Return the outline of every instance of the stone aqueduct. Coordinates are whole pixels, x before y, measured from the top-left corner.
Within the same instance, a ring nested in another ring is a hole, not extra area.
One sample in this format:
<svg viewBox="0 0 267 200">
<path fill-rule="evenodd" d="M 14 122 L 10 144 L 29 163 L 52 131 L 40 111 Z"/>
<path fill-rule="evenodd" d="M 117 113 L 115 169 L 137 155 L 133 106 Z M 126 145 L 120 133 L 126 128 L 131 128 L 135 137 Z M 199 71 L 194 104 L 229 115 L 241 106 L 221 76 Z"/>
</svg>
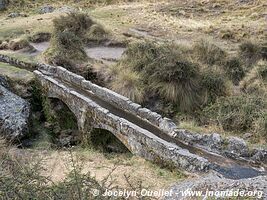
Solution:
<svg viewBox="0 0 267 200">
<path fill-rule="evenodd" d="M 24 62 L 8 56 L 0 54 L 0 62 L 8 63 L 15 66 L 32 71 L 40 82 L 48 97 L 58 99 L 65 103 L 75 116 L 77 120 L 77 124 L 80 132 L 84 134 L 89 134 L 91 128 L 98 128 L 108 130 L 118 138 L 132 153 L 140 156 L 146 159 L 165 163 L 189 171 L 207 172 L 211 169 L 226 174 L 238 163 L 223 156 L 228 156 L 247 160 L 266 163 L 267 159 L 267 150 L 253 150 L 254 154 L 248 155 L 242 155 L 234 145 L 234 152 L 231 142 L 231 137 L 223 139 L 217 134 L 204 134 L 192 133 L 184 129 L 179 128 L 172 121 L 133 102 L 127 98 L 106 88 L 97 85 L 87 80 L 83 77 L 69 71 L 61 67 L 56 67 L 44 64 L 36 64 Z M 248 177 L 254 177 L 256 171 L 245 164 L 245 170 L 252 169 L 253 175 L 248 174 Z M 242 152 L 248 151 L 248 147 L 242 144 Z"/>
<path fill-rule="evenodd" d="M 158 114 L 140 106 L 127 98 L 116 93 L 106 88 L 101 87 L 86 80 L 83 77 L 73 73 L 61 67 L 54 67 L 40 63 L 38 70 L 34 71 L 36 76 L 47 93 L 48 97 L 59 99 L 65 103 L 74 114 L 77 120 L 79 131 L 85 133 L 88 131 L 88 127 L 104 129 L 109 131 L 115 135 L 132 153 L 143 157 L 149 160 L 157 160 L 163 162 L 171 162 L 178 167 L 191 171 L 207 171 L 209 168 L 209 163 L 206 159 L 191 153 L 187 150 L 180 147 L 172 142 L 167 141 L 168 134 L 172 135 L 176 128 L 175 124 L 166 118 L 163 118 Z"/>
</svg>

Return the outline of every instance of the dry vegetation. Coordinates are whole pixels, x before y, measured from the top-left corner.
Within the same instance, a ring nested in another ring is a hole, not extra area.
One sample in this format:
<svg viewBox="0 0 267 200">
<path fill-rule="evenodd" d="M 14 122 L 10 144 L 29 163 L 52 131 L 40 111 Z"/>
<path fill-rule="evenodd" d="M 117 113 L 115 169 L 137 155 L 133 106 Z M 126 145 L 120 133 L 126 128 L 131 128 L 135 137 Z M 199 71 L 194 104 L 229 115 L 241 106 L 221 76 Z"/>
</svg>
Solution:
<svg viewBox="0 0 267 200">
<path fill-rule="evenodd" d="M 266 43 L 266 34 L 264 30 L 266 26 L 266 4 L 264 0 L 252 1 L 238 1 L 222 0 L 200 1 L 177 1 L 173 0 L 159 1 L 126 1 L 114 0 L 82 1 L 59 1 L 51 0 L 45 2 L 57 7 L 69 4 L 81 11 L 74 14 L 53 13 L 40 15 L 35 12 L 39 7 L 44 5 L 44 1 L 40 0 L 33 1 L 18 1 L 10 0 L 11 4 L 8 11 L 0 13 L 0 52 L 15 55 L 10 50 L 26 49 L 31 50 L 30 42 L 41 42 L 50 40 L 50 47 L 42 56 L 30 57 L 22 52 L 15 52 L 18 58 L 44 60 L 52 64 L 61 65 L 74 71 L 84 74 L 93 81 L 100 80 L 102 84 L 150 108 L 181 122 L 180 125 L 191 130 L 212 132 L 217 130 L 223 134 L 232 134 L 241 136 L 248 131 L 253 135 L 249 141 L 254 144 L 266 145 L 267 121 L 267 72 L 266 49 L 263 48 Z M 108 175 L 110 170 L 109 166 L 117 165 L 112 177 L 118 176 L 118 180 L 111 179 L 117 187 L 124 187 L 127 183 L 123 174 L 130 172 L 135 172 L 134 182 L 142 180 L 146 186 L 157 189 L 166 186 L 180 178 L 181 174 L 157 167 L 139 158 L 122 155 L 110 155 L 106 157 L 101 153 L 97 151 L 78 150 L 74 153 L 84 165 L 81 171 L 73 171 L 73 162 L 65 163 L 71 157 L 69 153 L 62 151 L 47 154 L 39 150 L 31 155 L 36 154 L 45 160 L 39 165 L 30 166 L 15 159 L 10 155 L 7 146 L 4 151 L 0 143 L 0 181 L 5 183 L 0 185 L 0 198 L 2 194 L 19 199 L 20 194 L 24 198 L 46 197 L 55 192 L 63 198 L 66 193 L 75 198 L 79 195 L 79 190 L 89 189 L 82 183 L 83 179 L 87 184 L 94 184 L 102 190 L 104 186 L 99 183 L 104 179 L 103 174 Z M 88 44 L 101 44 L 108 39 L 127 44 L 127 48 L 121 60 L 116 64 L 106 66 L 99 63 L 91 63 L 85 52 L 83 47 Z M 8 65 L 0 64 L 0 73 L 15 78 L 28 75 L 17 71 Z M 4 19 L 9 11 L 27 12 L 30 16 L 11 19 Z M 14 182 L 16 176 L 27 182 L 26 187 L 22 187 L 22 182 Z M 73 174 L 78 172 L 79 181 Z M 52 167 L 55 171 L 46 171 Z M 52 180 L 48 180 L 46 176 L 50 176 Z M 77 184 L 82 187 L 77 188 Z"/>
<path fill-rule="evenodd" d="M 102 194 L 108 189 L 112 190 L 125 189 L 138 191 L 140 188 L 161 189 L 178 180 L 185 176 L 177 172 L 171 172 L 165 169 L 162 169 L 140 158 L 134 157 L 127 155 L 103 155 L 102 153 L 91 150 L 74 149 L 69 151 L 35 150 L 28 150 L 18 149 L 11 146 L 7 146 L 5 141 L 0 139 L 0 198 L 6 199 L 52 199 L 56 198 L 61 199 L 111 199 L 108 197 L 98 196 L 94 196 L 92 192 L 96 189 Z"/>
</svg>

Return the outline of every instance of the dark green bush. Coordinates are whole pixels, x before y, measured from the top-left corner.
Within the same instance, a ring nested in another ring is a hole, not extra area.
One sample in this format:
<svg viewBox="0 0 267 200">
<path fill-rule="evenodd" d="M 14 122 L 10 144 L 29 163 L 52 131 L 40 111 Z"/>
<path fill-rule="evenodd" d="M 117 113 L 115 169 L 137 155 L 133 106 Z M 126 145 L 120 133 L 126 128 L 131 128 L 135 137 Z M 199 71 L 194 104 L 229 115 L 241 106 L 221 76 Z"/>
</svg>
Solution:
<svg viewBox="0 0 267 200">
<path fill-rule="evenodd" d="M 84 13 L 70 13 L 60 17 L 53 20 L 54 32 L 53 31 L 50 47 L 44 53 L 45 60 L 50 64 L 59 65 L 69 69 L 74 72 L 79 73 L 76 66 L 87 60 L 88 58 L 84 49 L 84 41 L 86 37 L 86 34 L 94 23 L 88 15 Z"/>
<path fill-rule="evenodd" d="M 217 123 L 222 126 L 223 129 L 227 131 L 234 131 L 238 132 L 245 131 L 252 131 L 256 132 L 260 131 L 264 135 L 267 131 L 266 126 L 266 122 L 267 104 L 266 99 L 257 96 L 241 95 L 243 96 L 221 97 L 217 102 L 210 106 L 205 109 L 204 112 L 209 118 L 211 120 L 217 119 Z"/>
<path fill-rule="evenodd" d="M 218 97 L 225 96 L 228 94 L 228 89 L 226 81 L 226 79 L 223 74 L 215 70 L 211 69 L 205 69 L 202 74 L 201 83 L 203 90 L 207 92 L 207 95 L 206 104 L 213 102 L 215 102 L 215 101 Z"/>
<path fill-rule="evenodd" d="M 249 68 L 258 61 L 261 57 L 261 51 L 260 47 L 256 44 L 255 44 L 250 41 L 249 41 L 242 43 L 239 47 L 239 55 L 240 57 L 247 67 L 249 67 Z"/>
<path fill-rule="evenodd" d="M 244 78 L 245 74 L 245 71 L 240 60 L 237 58 L 232 58 L 228 60 L 227 60 L 225 64 L 224 63 L 224 67 L 226 74 L 228 77 L 233 83 L 233 84 L 238 85 L 240 81 Z"/>
</svg>

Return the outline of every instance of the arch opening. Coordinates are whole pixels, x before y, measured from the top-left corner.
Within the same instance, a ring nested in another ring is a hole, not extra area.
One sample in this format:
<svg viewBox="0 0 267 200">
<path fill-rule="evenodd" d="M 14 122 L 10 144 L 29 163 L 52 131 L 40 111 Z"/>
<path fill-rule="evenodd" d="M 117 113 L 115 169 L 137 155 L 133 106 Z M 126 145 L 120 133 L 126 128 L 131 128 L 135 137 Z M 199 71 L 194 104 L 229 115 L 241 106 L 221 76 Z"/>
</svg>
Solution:
<svg viewBox="0 0 267 200">
<path fill-rule="evenodd" d="M 126 146 L 117 138 L 114 134 L 107 130 L 99 128 L 93 128 L 88 135 L 88 144 L 95 149 L 102 151 L 100 152 L 109 153 L 120 153 L 118 154 L 126 153 L 130 153 L 130 152 Z"/>
<path fill-rule="evenodd" d="M 75 116 L 68 106 L 64 102 L 57 98 L 49 98 L 48 97 L 47 102 L 44 103 L 43 108 L 46 119 L 51 127 L 54 140 L 53 142 L 60 146 L 69 146 L 76 145 L 80 143 L 80 139 L 77 120 Z"/>
</svg>

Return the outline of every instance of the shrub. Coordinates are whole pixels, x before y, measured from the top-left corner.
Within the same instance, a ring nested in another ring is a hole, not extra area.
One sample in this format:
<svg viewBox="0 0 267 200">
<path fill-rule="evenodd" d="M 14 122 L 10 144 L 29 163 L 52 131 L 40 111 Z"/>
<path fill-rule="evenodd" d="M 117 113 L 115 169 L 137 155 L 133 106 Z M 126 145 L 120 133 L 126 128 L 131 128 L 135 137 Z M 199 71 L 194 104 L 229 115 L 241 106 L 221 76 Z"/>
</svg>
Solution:
<svg viewBox="0 0 267 200">
<path fill-rule="evenodd" d="M 233 84 L 238 85 L 240 81 L 244 78 L 245 74 L 245 71 L 240 60 L 237 58 L 231 58 L 225 62 L 224 67 L 226 74 L 228 77 L 233 83 Z"/>
<path fill-rule="evenodd" d="M 215 101 L 218 97 L 225 96 L 228 94 L 228 87 L 226 79 L 223 75 L 222 73 L 213 69 L 206 69 L 202 72 L 201 85 L 204 91 L 206 91 L 206 103 L 208 103 L 215 102 Z"/>
<path fill-rule="evenodd" d="M 71 155 L 72 169 L 64 180 L 58 183 L 53 182 L 49 178 L 42 175 L 43 169 L 41 165 L 42 160 L 38 159 L 34 160 L 29 158 L 19 159 L 10 156 L 7 149 L 0 146 L 0 163 L 1 161 L 0 170 L 0 199 L 12 199 L 16 200 L 23 199 L 38 199 L 42 200 L 49 199 L 64 199 L 69 200 L 76 199 L 93 200 L 112 199 L 112 197 L 107 197 L 103 195 L 106 189 L 111 190 L 113 186 L 109 183 L 106 183 L 109 177 L 105 177 L 103 180 L 98 182 L 95 178 L 88 173 L 84 174 L 81 169 L 81 166 Z M 98 195 L 94 195 L 96 191 Z"/>
<path fill-rule="evenodd" d="M 53 36 L 50 46 L 44 54 L 46 61 L 49 63 L 62 66 L 68 68 L 70 68 L 78 62 L 85 61 L 87 60 L 87 56 L 85 51 L 83 47 L 83 44 L 80 38 L 75 35 L 74 33 L 67 31 L 58 34 Z"/>
<path fill-rule="evenodd" d="M 126 66 L 131 69 L 138 72 L 142 71 L 145 67 L 153 62 L 153 60 L 160 56 L 160 53 L 158 45 L 154 42 L 148 41 L 144 41 L 146 42 L 138 42 L 130 44 L 124 53 L 123 57 L 119 64 L 121 66 Z"/>
<path fill-rule="evenodd" d="M 140 75 L 136 72 L 130 71 L 132 70 L 128 70 L 124 69 L 126 70 L 121 70 L 117 75 L 115 79 L 111 82 L 111 88 L 115 91 L 129 98 L 133 101 L 138 102 L 140 103 L 144 101 L 145 93 L 143 88 L 141 79 Z"/>
<path fill-rule="evenodd" d="M 241 96 L 223 97 L 219 99 L 216 103 L 206 108 L 203 112 L 211 119 L 217 119 L 217 123 L 222 126 L 223 129 L 229 131 L 234 131 L 238 132 L 243 131 L 248 131 L 248 130 L 256 132 L 261 129 L 262 130 L 261 134 L 265 135 L 267 130 L 265 125 L 266 121 L 267 104 L 266 99 L 256 96 L 243 95 Z M 256 125 L 259 125 L 261 121 L 260 128 L 257 128 Z"/>
<path fill-rule="evenodd" d="M 73 33 L 75 35 L 80 38 L 84 37 L 85 34 L 94 23 L 92 19 L 90 18 L 88 14 L 76 12 L 71 12 L 73 13 L 69 13 L 53 20 L 54 28 L 54 34 L 56 34 L 56 35 L 66 31 L 69 32 Z"/>
<path fill-rule="evenodd" d="M 51 33 L 47 32 L 43 32 L 37 31 L 39 32 L 36 32 L 29 36 L 29 40 L 34 43 L 38 43 L 42 42 L 49 41 L 51 37 Z"/>
<path fill-rule="evenodd" d="M 256 44 L 254 44 L 250 41 L 242 43 L 239 47 L 239 55 L 240 57 L 247 67 L 250 67 L 258 61 L 261 57 L 260 47 Z"/>
<path fill-rule="evenodd" d="M 186 54 L 189 50 L 181 46 L 169 43 L 164 44 L 148 41 L 131 44 L 125 53 L 123 58 L 120 62 L 117 67 L 121 69 L 126 66 L 130 71 L 134 71 L 139 77 L 136 83 L 140 84 L 140 81 L 145 87 L 145 92 L 150 91 L 148 97 L 158 96 L 167 103 L 170 102 L 180 111 L 189 112 L 200 106 L 202 102 L 202 94 L 200 82 L 200 70 L 198 65 L 190 61 L 190 57 Z M 123 86 L 118 81 L 116 85 Z"/>
<path fill-rule="evenodd" d="M 148 80 L 149 84 L 149 88 L 156 93 L 157 93 L 164 99 L 171 102 L 175 103 L 180 111 L 191 111 L 198 107 L 201 103 L 201 94 L 199 82 L 199 69 L 197 65 L 185 60 L 181 60 L 177 59 L 172 62 L 175 57 L 168 57 L 163 56 L 154 61 L 150 65 L 146 67 L 144 74 L 145 80 Z"/>
<path fill-rule="evenodd" d="M 97 24 L 93 24 L 90 28 L 88 33 L 87 33 L 85 37 L 86 37 L 86 40 L 91 41 L 95 41 L 100 42 L 106 40 L 108 38 L 108 34 L 106 30 L 101 25 Z"/>
<path fill-rule="evenodd" d="M 226 52 L 214 44 L 211 43 L 205 40 L 199 40 L 193 47 L 193 52 L 197 59 L 198 60 L 204 64 L 211 65 L 224 63 L 223 62 L 226 56 Z"/>
<path fill-rule="evenodd" d="M 241 80 L 240 86 L 242 90 L 246 93 L 258 95 L 262 96 L 266 96 L 267 94 L 267 62 L 265 61 L 259 61 L 256 66 L 252 69 L 250 71 L 242 81 Z"/>
</svg>

